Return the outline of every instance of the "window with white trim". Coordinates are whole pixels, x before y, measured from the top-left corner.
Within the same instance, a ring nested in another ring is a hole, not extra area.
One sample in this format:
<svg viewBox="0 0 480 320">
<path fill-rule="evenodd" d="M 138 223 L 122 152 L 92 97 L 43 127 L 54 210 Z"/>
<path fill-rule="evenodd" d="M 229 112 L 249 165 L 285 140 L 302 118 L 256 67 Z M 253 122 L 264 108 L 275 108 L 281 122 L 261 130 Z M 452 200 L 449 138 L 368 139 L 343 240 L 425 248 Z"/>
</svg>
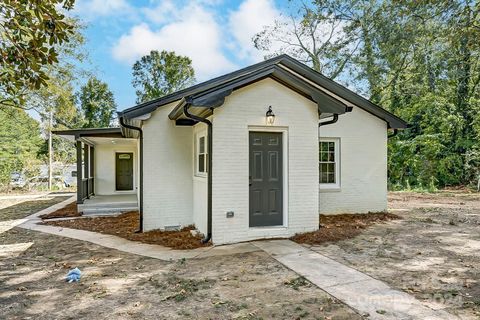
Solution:
<svg viewBox="0 0 480 320">
<path fill-rule="evenodd" d="M 328 188 L 340 188 L 339 173 L 339 139 L 331 139 L 319 139 L 319 182 L 321 187 Z"/>
<path fill-rule="evenodd" d="M 208 161 L 207 142 L 206 135 L 204 134 L 199 134 L 196 138 L 196 153 L 195 159 L 196 163 L 195 168 L 196 166 L 196 175 L 201 176 L 205 176 L 208 171 Z"/>
</svg>

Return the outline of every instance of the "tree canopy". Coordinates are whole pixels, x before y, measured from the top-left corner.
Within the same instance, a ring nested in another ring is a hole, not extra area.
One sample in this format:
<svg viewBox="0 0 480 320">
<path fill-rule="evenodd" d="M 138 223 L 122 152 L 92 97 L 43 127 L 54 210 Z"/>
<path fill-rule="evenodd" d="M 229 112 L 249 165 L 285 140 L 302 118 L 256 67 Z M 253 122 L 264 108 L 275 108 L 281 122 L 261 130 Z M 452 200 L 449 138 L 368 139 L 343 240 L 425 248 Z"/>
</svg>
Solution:
<svg viewBox="0 0 480 320">
<path fill-rule="evenodd" d="M 91 128 L 104 127 L 110 127 L 116 111 L 116 105 L 113 94 L 109 89 L 107 84 L 99 80 L 95 77 L 90 77 L 85 85 L 81 87 L 80 91 L 77 96 L 79 102 L 79 106 L 83 116 L 83 127 Z"/>
<path fill-rule="evenodd" d="M 31 1 L 3 0 L 0 3 L 0 108 L 7 106 L 21 107 L 24 96 L 27 90 L 39 89 L 43 86 L 47 86 L 48 74 L 46 68 L 57 63 L 59 58 L 58 47 L 67 42 L 74 32 L 74 27 L 61 11 L 72 9 L 75 0 L 53 0 Z"/>
<path fill-rule="evenodd" d="M 259 50 L 281 48 L 276 52 L 286 52 L 309 64 L 318 71 L 344 84 L 407 121 L 411 127 L 389 140 L 389 155 L 388 166 L 390 188 L 415 187 L 423 188 L 461 184 L 476 184 L 480 176 L 480 45 L 480 2 L 471 0 L 463 1 L 434 0 L 430 1 L 358 0 L 318 0 L 300 5 L 292 16 L 280 18 L 275 25 L 267 27 L 254 38 L 254 43 Z"/>
<path fill-rule="evenodd" d="M 184 88 L 194 83 L 195 79 L 195 73 L 193 68 L 191 59 L 187 57 L 177 55 L 173 52 L 161 51 L 151 51 L 149 55 L 144 56 L 133 65 L 133 78 L 132 83 L 136 91 L 137 99 L 137 103 L 140 103 L 155 99 Z"/>
<path fill-rule="evenodd" d="M 42 140 L 40 136 L 40 132 L 39 123 L 30 117 L 24 110 L 16 108 L 0 109 L 0 141 L 0 188 L 9 184 L 11 174 L 15 172 L 22 172 L 34 170 L 34 164 L 37 164 L 37 156 Z"/>
</svg>

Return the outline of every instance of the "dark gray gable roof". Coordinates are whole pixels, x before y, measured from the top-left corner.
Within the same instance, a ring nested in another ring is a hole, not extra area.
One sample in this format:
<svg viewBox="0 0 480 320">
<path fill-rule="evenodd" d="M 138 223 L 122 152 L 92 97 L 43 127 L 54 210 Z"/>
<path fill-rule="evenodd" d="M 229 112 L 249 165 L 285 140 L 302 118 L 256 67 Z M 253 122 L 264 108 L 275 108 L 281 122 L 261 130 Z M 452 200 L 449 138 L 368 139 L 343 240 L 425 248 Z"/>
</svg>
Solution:
<svg viewBox="0 0 480 320">
<path fill-rule="evenodd" d="M 311 100 L 317 103 L 320 112 L 328 114 L 343 114 L 349 110 L 348 106 L 342 102 L 329 96 L 303 79 L 293 74 L 275 64 L 266 66 L 248 74 L 238 77 L 234 80 L 224 83 L 207 90 L 194 94 L 190 95 L 185 98 L 185 102 L 194 107 L 207 108 L 215 108 L 223 105 L 226 96 L 230 95 L 233 90 L 246 86 L 252 83 L 268 77 L 273 79 Z M 180 102 L 169 115 L 170 119 L 177 119 L 183 112 L 182 104 Z"/>
<path fill-rule="evenodd" d="M 206 95 L 213 90 L 218 92 L 217 87 L 228 86 L 229 83 L 239 83 L 238 79 L 244 79 L 243 82 L 248 82 L 249 77 L 255 78 L 261 71 L 281 64 L 294 72 L 345 100 L 386 121 L 390 128 L 407 128 L 406 122 L 375 104 L 312 69 L 287 55 L 281 55 L 273 58 L 233 72 L 190 87 L 151 101 L 132 107 L 118 113 L 119 117 L 123 117 L 131 119 L 151 112 L 155 110 L 159 107 L 186 97 L 197 96 L 197 97 Z M 295 77 L 296 81 L 299 81 L 300 77 Z M 330 104 L 335 99 L 329 99 Z M 276 68 L 278 74 L 279 67 Z"/>
</svg>

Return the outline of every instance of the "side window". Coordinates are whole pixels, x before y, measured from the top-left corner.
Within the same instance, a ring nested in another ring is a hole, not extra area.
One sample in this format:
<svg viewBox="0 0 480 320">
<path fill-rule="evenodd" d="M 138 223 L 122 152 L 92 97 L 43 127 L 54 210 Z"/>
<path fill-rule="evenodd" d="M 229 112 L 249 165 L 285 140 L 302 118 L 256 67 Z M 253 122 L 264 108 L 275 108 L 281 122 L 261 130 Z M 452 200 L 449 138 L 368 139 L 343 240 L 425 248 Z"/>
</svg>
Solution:
<svg viewBox="0 0 480 320">
<path fill-rule="evenodd" d="M 196 163 L 196 175 L 203 176 L 207 173 L 208 165 L 207 141 L 206 137 L 203 133 L 203 135 L 197 135 L 196 142 L 196 157 L 195 155 Z"/>
<path fill-rule="evenodd" d="M 340 188 L 339 167 L 339 139 L 320 139 L 319 144 L 319 182 L 321 187 L 328 188 Z"/>
</svg>

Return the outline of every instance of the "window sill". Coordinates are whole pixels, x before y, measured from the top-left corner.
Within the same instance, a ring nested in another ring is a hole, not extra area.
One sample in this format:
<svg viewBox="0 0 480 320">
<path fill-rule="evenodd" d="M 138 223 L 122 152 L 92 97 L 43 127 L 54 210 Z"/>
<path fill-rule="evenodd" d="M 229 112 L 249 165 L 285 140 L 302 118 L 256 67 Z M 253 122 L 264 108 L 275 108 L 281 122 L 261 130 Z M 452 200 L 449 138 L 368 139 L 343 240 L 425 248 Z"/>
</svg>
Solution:
<svg viewBox="0 0 480 320">
<path fill-rule="evenodd" d="M 320 185 L 320 192 L 326 192 L 324 193 L 331 192 L 341 192 L 341 187 L 339 186 L 324 186 Z"/>
</svg>

